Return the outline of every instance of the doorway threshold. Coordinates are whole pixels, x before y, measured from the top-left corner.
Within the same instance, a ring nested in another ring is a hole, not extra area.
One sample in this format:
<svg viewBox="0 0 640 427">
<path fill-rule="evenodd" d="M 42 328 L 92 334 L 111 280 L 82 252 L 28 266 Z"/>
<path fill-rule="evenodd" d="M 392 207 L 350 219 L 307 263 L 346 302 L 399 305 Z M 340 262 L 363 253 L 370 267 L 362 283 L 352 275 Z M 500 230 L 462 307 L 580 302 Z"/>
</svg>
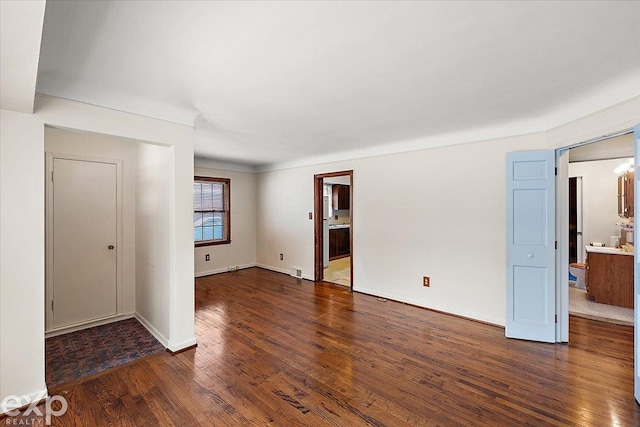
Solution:
<svg viewBox="0 0 640 427">
<path fill-rule="evenodd" d="M 634 309 L 627 308 L 593 302 L 588 298 L 586 290 L 569 287 L 569 315 L 599 321 L 611 323 L 626 326 L 634 326 Z"/>
</svg>

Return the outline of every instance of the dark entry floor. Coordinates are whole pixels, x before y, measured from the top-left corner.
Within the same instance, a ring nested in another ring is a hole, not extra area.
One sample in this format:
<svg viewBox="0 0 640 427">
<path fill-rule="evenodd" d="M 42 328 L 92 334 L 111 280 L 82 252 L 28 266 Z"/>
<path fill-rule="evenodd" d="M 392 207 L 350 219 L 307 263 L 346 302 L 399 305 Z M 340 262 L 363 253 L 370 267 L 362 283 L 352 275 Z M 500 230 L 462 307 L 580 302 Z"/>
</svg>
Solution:
<svg viewBox="0 0 640 427">
<path fill-rule="evenodd" d="M 79 380 L 111 368 L 129 363 L 136 360 L 164 350 L 164 348 L 136 318 L 129 319 L 45 339 L 46 379 L 48 387 L 56 386 Z"/>
</svg>

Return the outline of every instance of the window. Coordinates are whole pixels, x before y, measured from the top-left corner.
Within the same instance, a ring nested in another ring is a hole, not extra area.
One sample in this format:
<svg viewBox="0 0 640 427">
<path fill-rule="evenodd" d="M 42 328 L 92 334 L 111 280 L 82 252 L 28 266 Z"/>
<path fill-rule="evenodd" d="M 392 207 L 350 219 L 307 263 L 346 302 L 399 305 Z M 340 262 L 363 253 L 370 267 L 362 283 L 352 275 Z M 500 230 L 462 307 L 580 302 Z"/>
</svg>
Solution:
<svg viewBox="0 0 640 427">
<path fill-rule="evenodd" d="M 193 185 L 194 197 L 194 241 L 196 246 L 200 246 L 230 243 L 230 180 L 223 178 L 195 177 Z"/>
</svg>

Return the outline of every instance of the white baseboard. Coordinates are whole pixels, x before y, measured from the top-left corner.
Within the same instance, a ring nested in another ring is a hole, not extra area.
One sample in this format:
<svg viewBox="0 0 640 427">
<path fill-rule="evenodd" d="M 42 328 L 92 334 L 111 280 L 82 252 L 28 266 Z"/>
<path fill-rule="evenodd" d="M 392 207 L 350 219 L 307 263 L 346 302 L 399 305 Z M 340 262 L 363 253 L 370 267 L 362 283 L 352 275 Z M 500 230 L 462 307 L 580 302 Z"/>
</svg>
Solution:
<svg viewBox="0 0 640 427">
<path fill-rule="evenodd" d="M 0 396 L 2 400 L 0 404 L 0 415 L 3 415 L 14 410 L 26 407 L 33 403 L 37 403 L 46 398 L 49 397 L 47 388 L 46 387 L 42 389 L 25 395 L 17 396 L 13 396 L 9 399 L 6 399 L 10 396 Z M 4 419 L 2 423 L 4 425 Z M 8 421 L 6 425 L 9 425 Z"/>
<path fill-rule="evenodd" d="M 162 334 L 143 316 L 137 312 L 135 314 L 135 318 L 154 336 L 165 348 L 169 347 L 169 340 Z"/>
<path fill-rule="evenodd" d="M 167 347 L 170 351 L 175 352 L 179 352 L 179 351 L 192 346 L 196 344 L 196 341 L 195 336 L 194 338 L 188 339 L 178 343 L 169 342 L 169 344 Z"/>
<path fill-rule="evenodd" d="M 145 318 L 140 314 L 136 312 L 135 316 L 146 329 L 166 348 L 173 352 L 177 352 L 188 347 L 195 345 L 196 343 L 195 337 L 185 340 L 181 342 L 175 343 L 169 340 L 162 334 Z"/>
<path fill-rule="evenodd" d="M 285 274 L 289 276 L 291 276 L 291 269 L 286 269 L 267 265 L 263 264 L 256 264 L 257 267 Z M 308 275 L 308 274 L 303 273 L 302 278 L 308 280 L 313 281 L 314 279 L 313 277 Z"/>
<path fill-rule="evenodd" d="M 443 308 L 423 305 L 416 302 L 407 300 L 389 293 L 374 291 L 359 287 L 354 287 L 353 291 L 373 296 L 413 305 L 419 307 L 430 310 L 432 310 L 460 317 L 473 321 L 477 321 L 488 324 L 500 327 L 504 327 L 504 320 L 501 322 L 495 319 L 492 319 L 474 316 L 469 315 L 469 314 L 451 310 L 447 308 Z"/>
<path fill-rule="evenodd" d="M 45 332 L 45 338 L 48 338 L 73 332 L 107 324 L 115 322 L 129 319 L 134 317 L 133 311 L 128 313 L 124 313 L 96 320 L 74 325 L 74 326 L 67 327 Z"/>
<path fill-rule="evenodd" d="M 196 272 L 195 275 L 196 278 L 201 277 L 217 274 L 229 272 L 229 268 L 231 268 L 231 266 L 228 267 L 211 270 L 199 272 Z M 256 263 L 252 263 L 250 264 L 246 264 L 237 266 L 239 270 L 249 268 L 256 267 Z"/>
<path fill-rule="evenodd" d="M 266 269 L 272 271 L 281 273 L 289 275 L 290 273 L 290 271 L 286 269 L 263 264 L 257 264 L 256 266 L 260 268 Z"/>
</svg>

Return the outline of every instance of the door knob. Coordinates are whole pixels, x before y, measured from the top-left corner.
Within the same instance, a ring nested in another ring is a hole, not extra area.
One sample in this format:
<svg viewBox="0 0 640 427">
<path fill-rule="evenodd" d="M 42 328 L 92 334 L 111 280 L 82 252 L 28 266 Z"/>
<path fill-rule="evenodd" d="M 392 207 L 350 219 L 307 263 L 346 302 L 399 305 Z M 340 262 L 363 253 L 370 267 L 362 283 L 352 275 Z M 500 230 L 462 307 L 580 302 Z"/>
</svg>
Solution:
<svg viewBox="0 0 640 427">
<path fill-rule="evenodd" d="M 113 250 L 115 248 L 114 245 L 109 245 L 108 248 L 109 250 Z"/>
</svg>

